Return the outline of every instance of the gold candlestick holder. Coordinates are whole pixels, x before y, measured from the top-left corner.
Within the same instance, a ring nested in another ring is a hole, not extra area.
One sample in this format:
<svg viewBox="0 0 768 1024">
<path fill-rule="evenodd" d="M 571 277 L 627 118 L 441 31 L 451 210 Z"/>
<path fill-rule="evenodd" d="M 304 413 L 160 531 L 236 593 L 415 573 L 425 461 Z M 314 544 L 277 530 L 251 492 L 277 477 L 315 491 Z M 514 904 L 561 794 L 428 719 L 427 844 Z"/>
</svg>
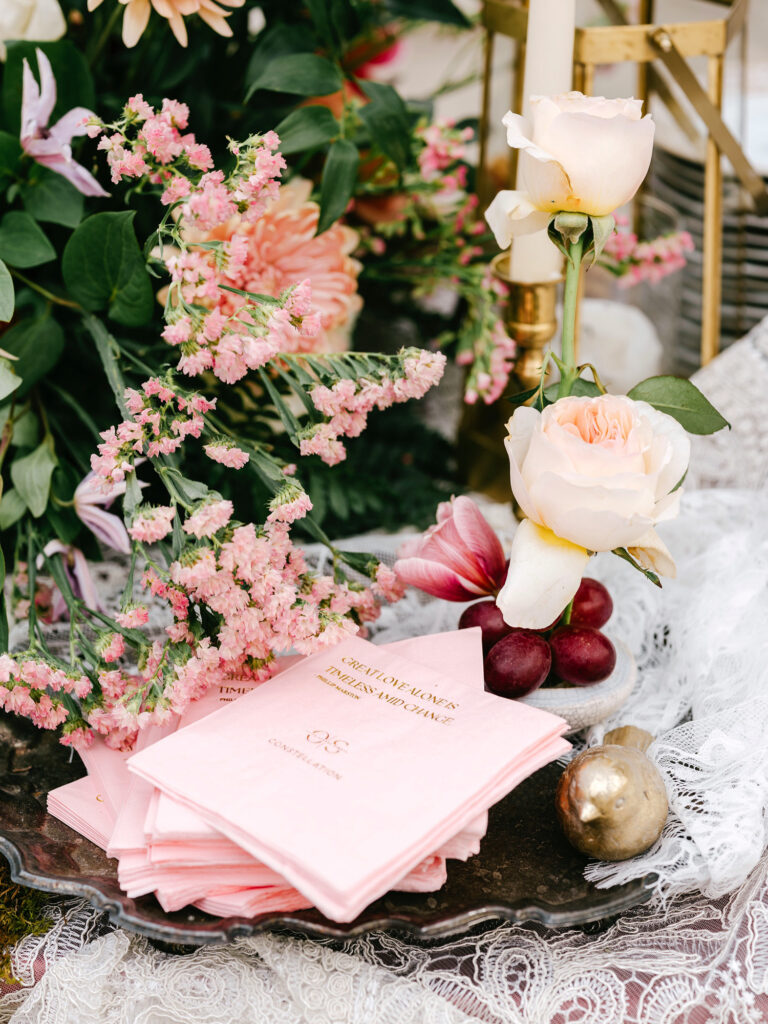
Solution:
<svg viewBox="0 0 768 1024">
<path fill-rule="evenodd" d="M 556 305 L 559 280 L 528 283 L 513 281 L 509 276 L 509 252 L 496 255 L 490 265 L 494 276 L 508 288 L 508 296 L 503 313 L 506 329 L 517 345 L 515 368 L 507 391 L 509 395 L 538 386 L 547 346 L 557 331 Z M 479 402 L 472 405 L 465 405 L 459 429 L 457 448 L 460 475 L 470 490 L 485 493 L 494 500 L 506 502 L 512 500 L 508 460 L 503 442 L 506 435 L 506 424 L 513 411 L 512 405 L 503 398 L 489 405 Z"/>
</svg>

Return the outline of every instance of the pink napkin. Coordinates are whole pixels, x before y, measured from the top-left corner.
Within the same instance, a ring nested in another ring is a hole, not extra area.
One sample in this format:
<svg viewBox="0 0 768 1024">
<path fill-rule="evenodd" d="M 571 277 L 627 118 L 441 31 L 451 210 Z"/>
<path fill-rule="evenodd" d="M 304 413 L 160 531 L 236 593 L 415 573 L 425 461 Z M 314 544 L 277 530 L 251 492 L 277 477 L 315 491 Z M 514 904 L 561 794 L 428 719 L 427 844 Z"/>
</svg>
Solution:
<svg viewBox="0 0 768 1024">
<path fill-rule="evenodd" d="M 93 778 L 86 776 L 48 792 L 47 806 L 50 813 L 105 851 L 115 822 L 115 818 L 110 806 L 98 790 Z"/>
<path fill-rule="evenodd" d="M 570 749 L 561 736 L 567 725 L 561 719 L 522 704 L 497 697 L 384 648 L 356 638 L 308 658 L 225 707 L 132 756 L 129 769 L 200 814 L 205 821 L 282 876 L 331 919 L 350 920 L 539 767 Z"/>
</svg>

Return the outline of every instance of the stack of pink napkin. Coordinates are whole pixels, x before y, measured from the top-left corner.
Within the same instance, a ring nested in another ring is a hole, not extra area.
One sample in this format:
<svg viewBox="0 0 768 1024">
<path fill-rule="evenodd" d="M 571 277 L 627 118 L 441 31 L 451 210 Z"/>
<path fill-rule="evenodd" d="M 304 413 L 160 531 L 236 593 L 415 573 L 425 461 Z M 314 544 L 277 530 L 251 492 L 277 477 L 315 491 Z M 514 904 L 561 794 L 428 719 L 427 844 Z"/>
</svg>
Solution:
<svg viewBox="0 0 768 1024">
<path fill-rule="evenodd" d="M 283 670 L 267 683 L 218 687 L 190 708 L 173 734 L 147 736 L 142 749 L 128 759 L 98 743 L 86 754 L 89 777 L 49 793 L 49 810 L 116 856 L 120 885 L 131 897 L 153 892 L 168 912 L 192 903 L 213 914 L 250 916 L 273 910 L 289 911 L 314 905 L 333 920 L 351 920 L 370 902 L 391 888 L 430 892 L 445 883 L 447 858 L 465 859 L 478 851 L 487 823 L 487 810 L 526 776 L 568 749 L 561 719 L 483 692 L 480 630 L 464 630 L 380 647 L 355 638 L 309 658 L 283 659 Z"/>
</svg>

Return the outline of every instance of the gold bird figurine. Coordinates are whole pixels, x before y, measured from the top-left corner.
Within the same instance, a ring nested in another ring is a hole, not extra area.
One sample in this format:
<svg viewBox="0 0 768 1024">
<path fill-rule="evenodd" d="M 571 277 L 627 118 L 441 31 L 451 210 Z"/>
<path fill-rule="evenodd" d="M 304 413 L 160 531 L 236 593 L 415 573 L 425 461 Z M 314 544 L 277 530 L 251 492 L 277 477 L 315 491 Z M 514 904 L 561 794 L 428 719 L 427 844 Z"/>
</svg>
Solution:
<svg viewBox="0 0 768 1024">
<path fill-rule="evenodd" d="M 668 814 L 668 803 L 664 783 L 657 769 L 644 752 L 654 737 L 643 730 L 629 726 L 606 733 L 604 744 L 584 751 L 570 762 L 560 779 L 556 794 L 556 810 L 566 837 L 575 848 L 586 855 L 605 860 L 625 860 L 644 852 L 659 838 Z"/>
</svg>

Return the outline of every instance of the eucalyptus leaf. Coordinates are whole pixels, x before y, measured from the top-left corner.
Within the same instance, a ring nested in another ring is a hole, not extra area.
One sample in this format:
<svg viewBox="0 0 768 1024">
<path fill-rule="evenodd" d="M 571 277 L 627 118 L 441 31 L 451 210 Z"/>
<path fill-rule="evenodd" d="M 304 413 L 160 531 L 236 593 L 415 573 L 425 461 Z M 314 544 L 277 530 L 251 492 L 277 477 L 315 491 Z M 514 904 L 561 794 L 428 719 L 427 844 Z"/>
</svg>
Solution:
<svg viewBox="0 0 768 1024">
<path fill-rule="evenodd" d="M 15 293 L 13 280 L 4 262 L 0 259 L 0 322 L 9 322 L 13 316 L 15 305 Z"/>
<path fill-rule="evenodd" d="M 275 130 L 280 138 L 280 150 L 285 156 L 323 146 L 340 132 L 338 121 L 327 107 L 316 105 L 296 109 L 278 124 Z"/>
<path fill-rule="evenodd" d="M 645 401 L 660 411 L 672 416 L 689 432 L 697 435 L 710 434 L 730 425 L 725 419 L 690 380 L 667 375 L 661 375 L 641 382 L 628 392 L 628 397 L 640 401 Z"/>
<path fill-rule="evenodd" d="M 359 158 L 358 150 L 349 139 L 338 139 L 331 146 L 326 160 L 321 182 L 320 214 L 316 234 L 320 234 L 333 225 L 344 212 L 353 194 L 356 183 Z"/>
<path fill-rule="evenodd" d="M 154 306 L 152 285 L 133 228 L 134 211 L 100 213 L 90 216 L 77 228 L 65 247 L 62 262 L 62 273 L 68 290 L 74 299 L 90 312 L 107 309 L 109 317 L 126 326 L 141 326 L 151 318 Z"/>
<path fill-rule="evenodd" d="M 11 464 L 10 474 L 14 485 L 23 501 L 34 517 L 40 517 L 45 510 L 48 502 L 52 474 L 58 462 L 48 443 L 44 440 L 32 453 L 16 460 Z"/>
<path fill-rule="evenodd" d="M 0 259 L 14 267 L 25 268 L 37 266 L 55 259 L 56 251 L 40 227 L 30 214 L 22 211 L 10 211 L 4 215 L 0 224 Z"/>
</svg>

